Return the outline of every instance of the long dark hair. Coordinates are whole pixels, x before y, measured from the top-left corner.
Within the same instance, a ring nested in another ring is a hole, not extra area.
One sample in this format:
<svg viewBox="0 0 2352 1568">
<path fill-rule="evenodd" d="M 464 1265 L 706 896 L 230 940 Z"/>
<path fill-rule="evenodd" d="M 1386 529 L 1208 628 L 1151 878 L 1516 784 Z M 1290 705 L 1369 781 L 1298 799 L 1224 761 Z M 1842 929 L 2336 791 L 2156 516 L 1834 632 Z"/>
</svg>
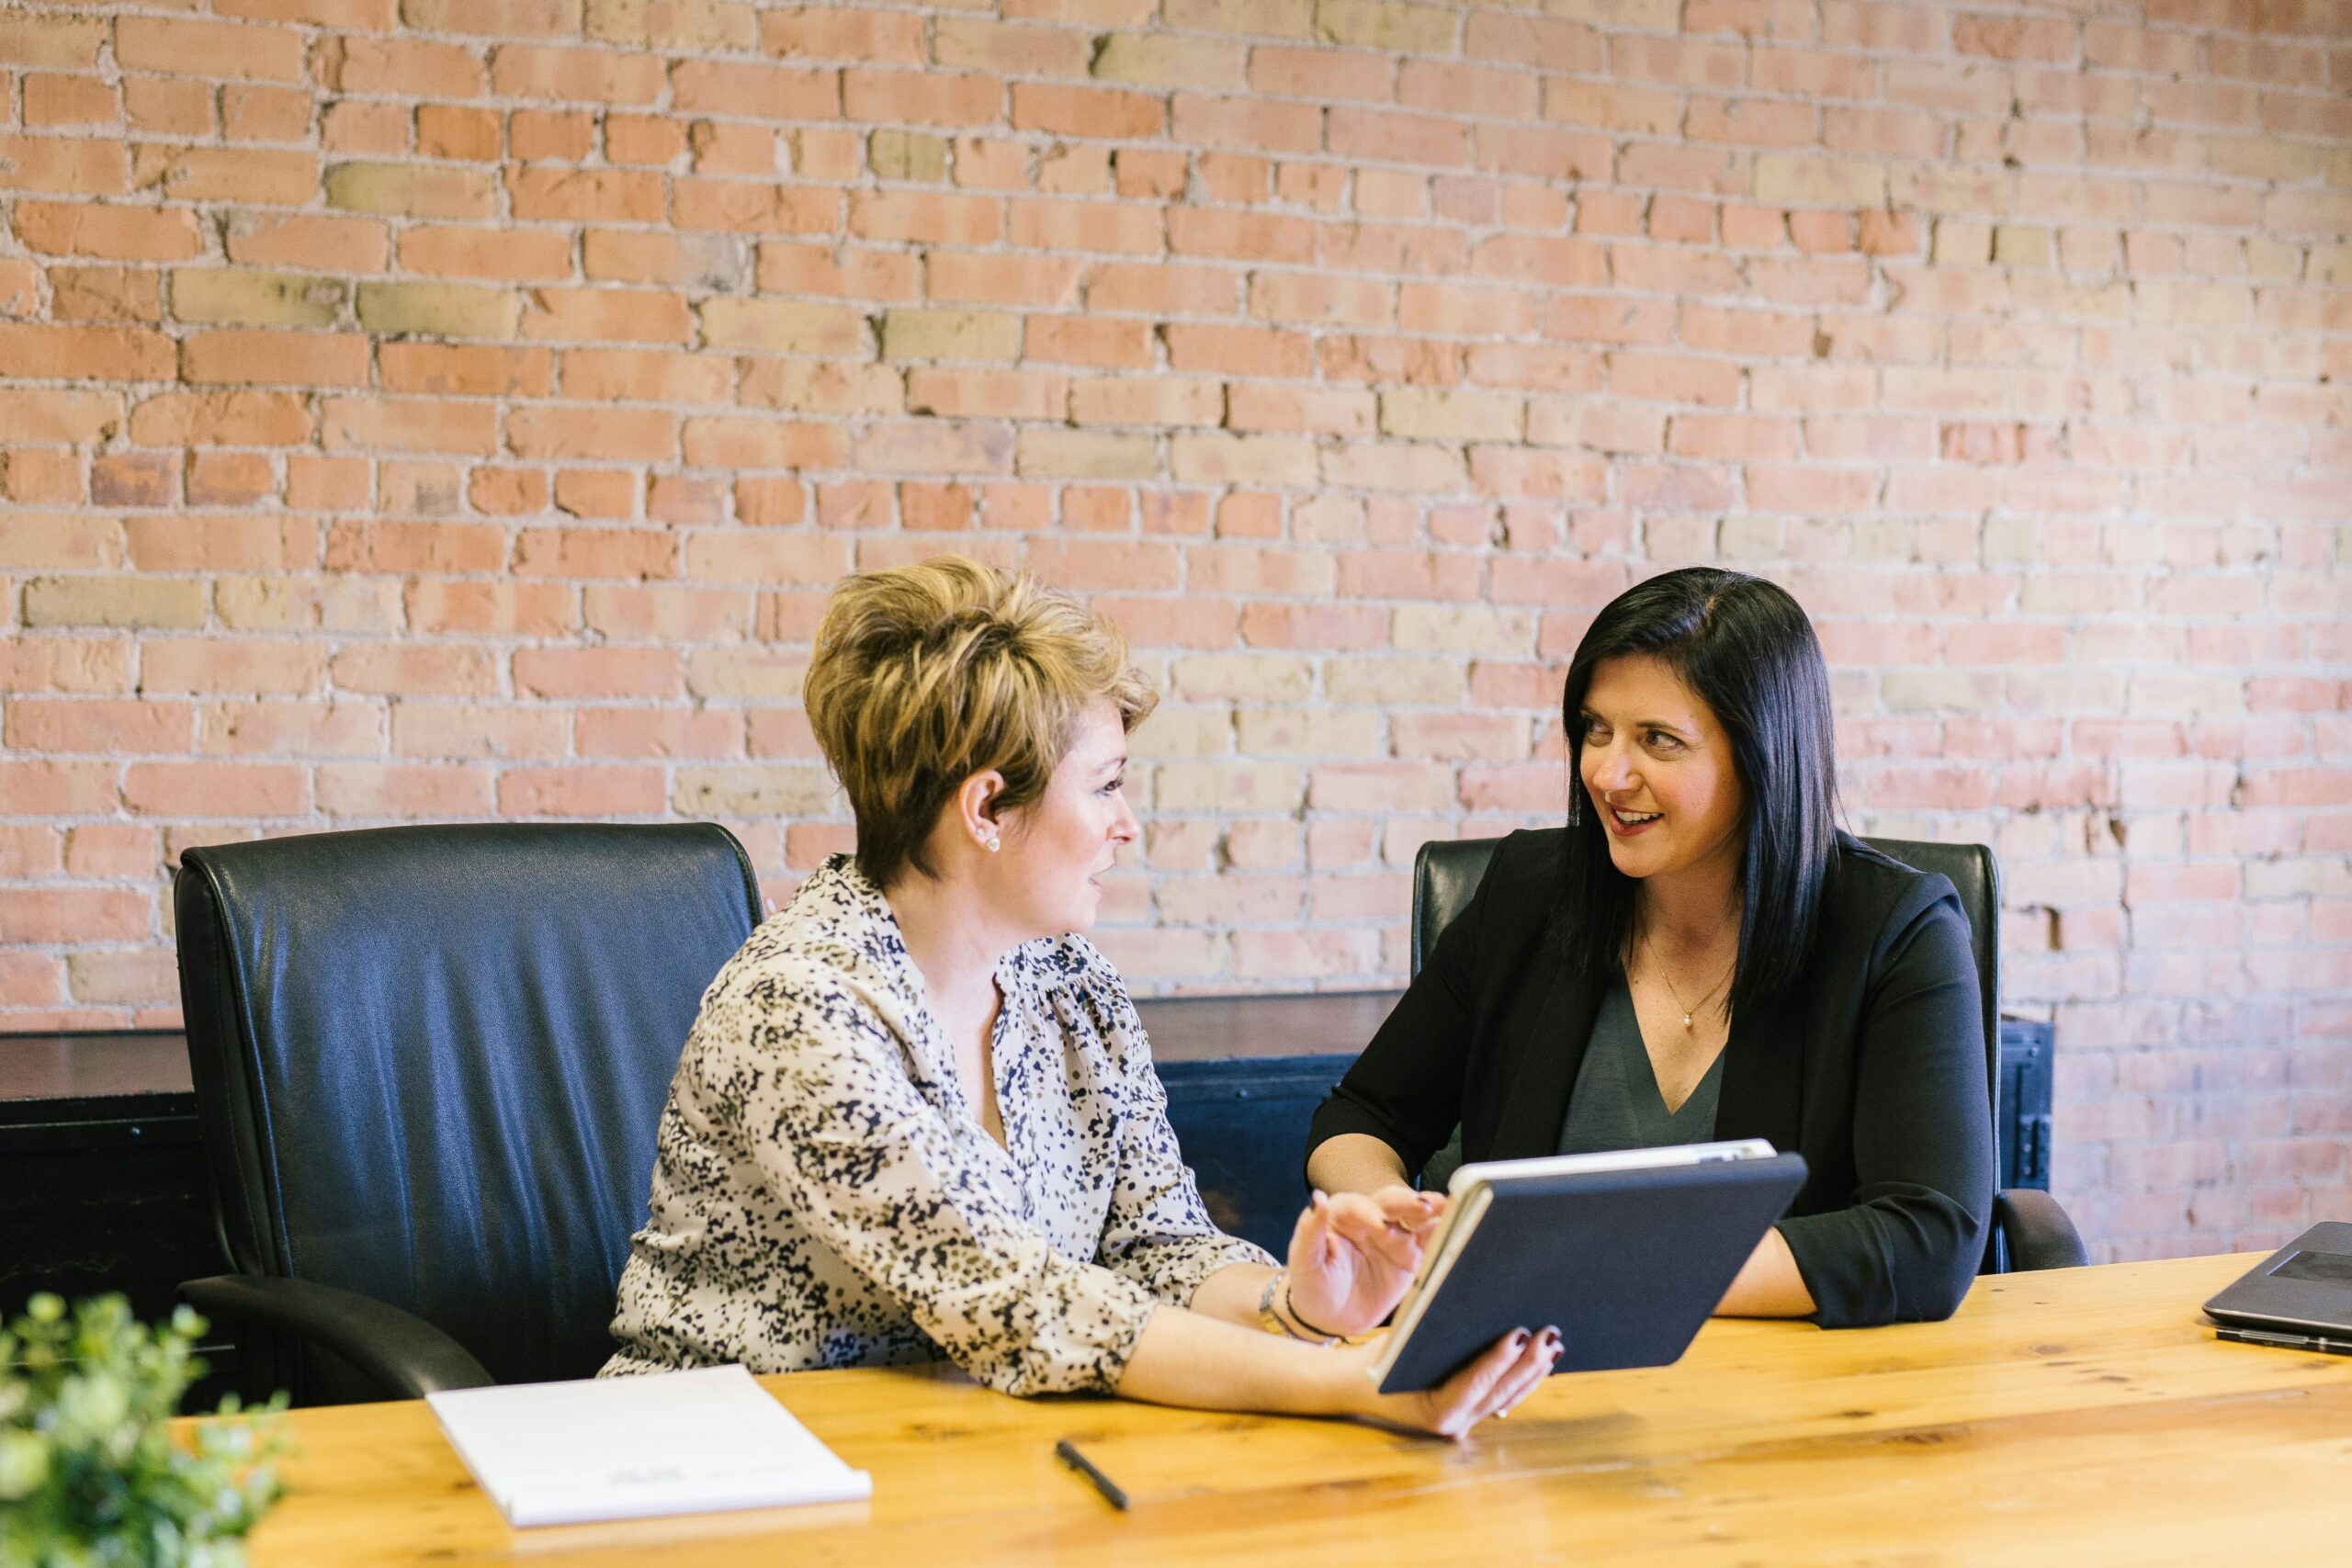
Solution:
<svg viewBox="0 0 2352 1568">
<path fill-rule="evenodd" d="M 1614 868 L 1599 805 L 1588 802 L 1581 778 L 1582 710 L 1597 668 L 1605 659 L 1645 654 L 1661 660 L 1706 704 L 1727 732 L 1745 799 L 1739 883 L 1744 918 L 1733 980 L 1723 1005 L 1735 1010 L 1786 991 L 1803 973 L 1813 949 L 1823 894 L 1835 860 L 1837 799 L 1832 706 L 1826 660 L 1807 615 L 1786 590 L 1761 579 L 1715 568 L 1686 568 L 1648 579 L 1602 608 L 1579 644 L 1567 673 L 1563 701 L 1572 792 L 1561 927 L 1566 959 L 1597 985 L 1609 980 L 1628 948 L 1634 913 L 1634 881 Z"/>
</svg>

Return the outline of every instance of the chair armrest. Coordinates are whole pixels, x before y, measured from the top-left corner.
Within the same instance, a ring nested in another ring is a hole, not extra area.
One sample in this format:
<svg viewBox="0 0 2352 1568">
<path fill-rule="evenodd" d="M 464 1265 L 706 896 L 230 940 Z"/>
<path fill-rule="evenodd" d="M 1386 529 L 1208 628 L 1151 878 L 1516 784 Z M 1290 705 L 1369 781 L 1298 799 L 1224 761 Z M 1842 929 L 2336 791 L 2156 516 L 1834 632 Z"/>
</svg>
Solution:
<svg viewBox="0 0 2352 1568">
<path fill-rule="evenodd" d="M 294 1336 L 349 1362 L 392 1398 L 417 1398 L 432 1392 L 489 1386 L 495 1382 L 468 1351 L 443 1331 L 413 1314 L 356 1292 L 308 1280 L 252 1274 L 217 1276 L 186 1282 L 179 1287 L 179 1295 L 209 1316 L 256 1324 Z"/>
<path fill-rule="evenodd" d="M 2030 1189 L 2011 1189 L 1996 1193 L 1995 1222 L 2006 1244 L 2010 1271 L 2020 1272 L 2084 1266 L 2088 1262 L 2086 1252 L 2075 1227 L 2058 1202 L 2045 1191 Z"/>
</svg>

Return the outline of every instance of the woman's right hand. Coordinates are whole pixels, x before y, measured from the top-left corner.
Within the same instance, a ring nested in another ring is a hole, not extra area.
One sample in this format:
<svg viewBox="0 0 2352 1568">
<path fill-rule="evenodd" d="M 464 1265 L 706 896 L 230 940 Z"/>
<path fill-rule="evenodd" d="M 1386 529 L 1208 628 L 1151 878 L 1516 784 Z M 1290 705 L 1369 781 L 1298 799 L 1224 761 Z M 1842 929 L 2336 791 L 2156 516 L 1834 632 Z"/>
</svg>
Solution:
<svg viewBox="0 0 2352 1568">
<path fill-rule="evenodd" d="M 1367 1373 L 1379 1350 L 1375 1344 L 1336 1353 L 1333 1359 L 1347 1362 L 1342 1372 L 1361 1392 L 1351 1412 L 1400 1427 L 1458 1440 L 1487 1417 L 1507 1415 L 1548 1378 L 1562 1348 L 1558 1329 L 1550 1326 L 1537 1335 L 1521 1330 L 1502 1337 L 1484 1353 L 1437 1388 L 1387 1396 L 1377 1393 Z"/>
</svg>

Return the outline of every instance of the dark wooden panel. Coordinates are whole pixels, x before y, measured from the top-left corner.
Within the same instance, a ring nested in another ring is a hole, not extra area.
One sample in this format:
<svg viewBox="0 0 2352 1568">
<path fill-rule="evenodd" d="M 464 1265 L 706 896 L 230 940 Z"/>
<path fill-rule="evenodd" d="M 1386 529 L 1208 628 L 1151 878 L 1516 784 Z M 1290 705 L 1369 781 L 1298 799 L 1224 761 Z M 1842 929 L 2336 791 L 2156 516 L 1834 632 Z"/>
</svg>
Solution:
<svg viewBox="0 0 2352 1568">
<path fill-rule="evenodd" d="M 1178 998 L 1138 1001 L 1136 1005 L 1158 1064 L 1247 1058 L 1283 1058 L 1340 1055 L 1352 1058 L 1368 1043 L 1402 993 L 1392 991 L 1296 994 L 1235 998 Z"/>
<path fill-rule="evenodd" d="M 1354 1058 L 1351 1053 L 1285 1058 L 1164 1063 L 1159 1069 L 1169 1096 L 1169 1115 L 1188 1163 L 1193 1170 L 1213 1219 L 1227 1233 L 1247 1237 L 1282 1258 L 1306 1195 L 1303 1161 L 1308 1123 L 1314 1111 Z"/>
</svg>

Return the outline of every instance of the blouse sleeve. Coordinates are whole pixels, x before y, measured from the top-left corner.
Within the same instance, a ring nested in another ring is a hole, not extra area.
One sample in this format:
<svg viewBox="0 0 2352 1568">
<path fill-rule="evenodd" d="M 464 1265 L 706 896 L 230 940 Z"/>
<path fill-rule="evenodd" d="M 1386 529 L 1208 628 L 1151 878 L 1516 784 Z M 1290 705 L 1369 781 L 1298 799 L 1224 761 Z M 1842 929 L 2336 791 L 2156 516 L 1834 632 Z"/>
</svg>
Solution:
<svg viewBox="0 0 2352 1568">
<path fill-rule="evenodd" d="M 897 1040 L 850 975 L 805 962 L 783 973 L 772 969 L 722 1005 L 745 1010 L 727 1036 L 741 1043 L 732 1087 L 752 1156 L 775 1201 L 789 1207 L 807 1230 L 896 1302 L 945 1354 L 976 1379 L 1007 1394 L 1109 1390 L 1114 1386 L 1157 1302 L 1152 1290 L 1109 1269 L 1063 1258 L 983 1169 L 969 1164 L 908 1076 Z"/>
<path fill-rule="evenodd" d="M 1169 1120 L 1166 1092 L 1150 1061 L 1146 1034 L 1122 981 L 1098 958 L 1092 1000 L 1108 1017 L 1104 1034 L 1119 1083 L 1117 1175 L 1099 1254 L 1102 1263 L 1168 1302 L 1186 1305 L 1208 1276 L 1235 1264 L 1273 1265 L 1274 1259 L 1257 1245 L 1223 1234 L 1210 1219 Z"/>
<path fill-rule="evenodd" d="M 1901 925 L 1875 966 L 1859 1039 L 1852 1137 L 1857 1184 L 1849 1208 L 1782 1220 L 1779 1225 L 1816 1305 L 1816 1321 L 1826 1328 L 1947 1318 L 1955 1311 L 1981 1260 L 1995 1179 L 1979 986 L 1964 915 L 1948 892 Z"/>
</svg>

